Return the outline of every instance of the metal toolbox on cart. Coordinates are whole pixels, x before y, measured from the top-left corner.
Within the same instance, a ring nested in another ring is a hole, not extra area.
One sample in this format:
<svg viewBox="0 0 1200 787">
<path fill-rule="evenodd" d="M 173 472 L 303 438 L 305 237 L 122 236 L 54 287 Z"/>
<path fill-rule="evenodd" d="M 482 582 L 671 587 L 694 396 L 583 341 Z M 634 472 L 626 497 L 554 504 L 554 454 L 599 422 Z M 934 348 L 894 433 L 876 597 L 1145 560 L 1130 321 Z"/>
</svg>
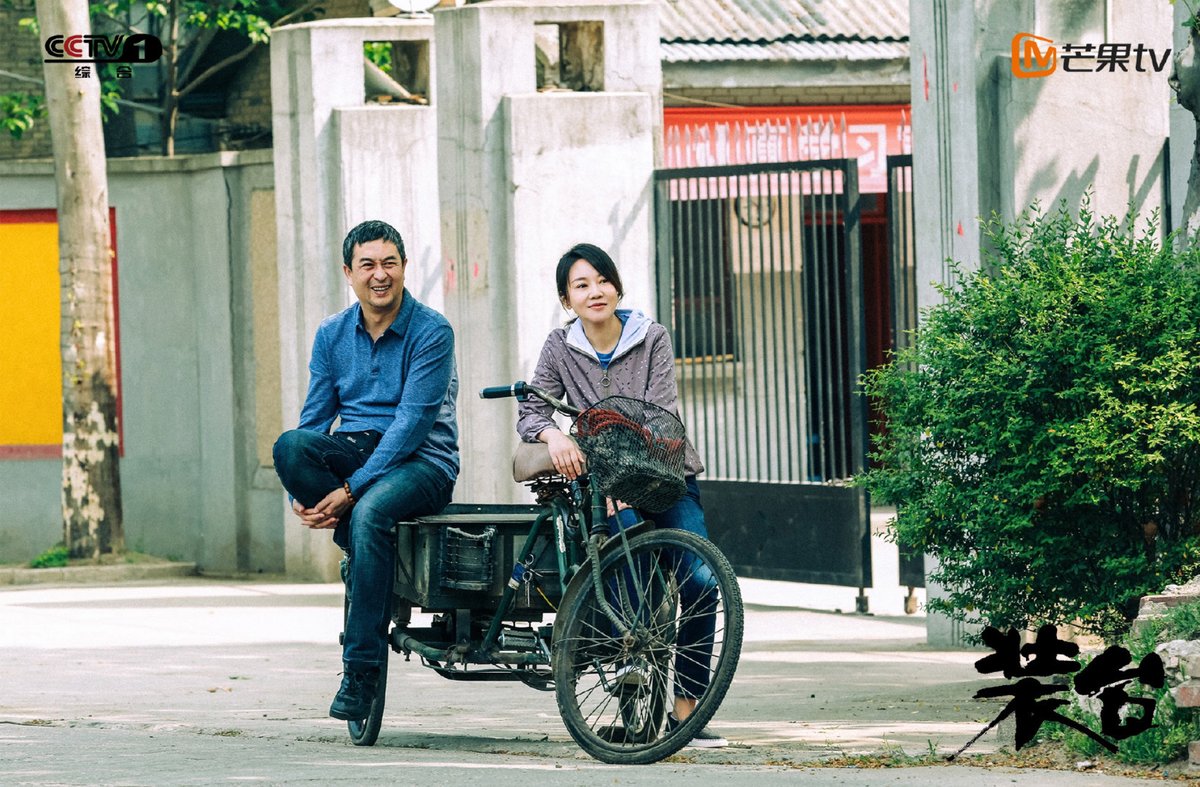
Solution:
<svg viewBox="0 0 1200 787">
<path fill-rule="evenodd" d="M 396 595 L 414 605 L 430 611 L 468 608 L 480 610 L 496 608 L 516 562 L 532 567 L 531 581 L 523 582 L 516 596 L 515 617 L 553 611 L 562 596 L 552 524 L 544 523 L 530 550 L 519 555 L 542 509 L 532 505 L 506 504 L 451 504 L 440 514 L 397 523 Z"/>
</svg>

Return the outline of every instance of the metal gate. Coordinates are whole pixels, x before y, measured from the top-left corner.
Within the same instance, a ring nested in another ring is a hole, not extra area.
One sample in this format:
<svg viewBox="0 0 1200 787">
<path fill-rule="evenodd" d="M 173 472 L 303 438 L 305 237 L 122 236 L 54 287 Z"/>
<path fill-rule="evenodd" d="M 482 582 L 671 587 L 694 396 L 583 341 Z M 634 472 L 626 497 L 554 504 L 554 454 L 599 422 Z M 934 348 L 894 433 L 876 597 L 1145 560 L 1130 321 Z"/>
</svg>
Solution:
<svg viewBox="0 0 1200 787">
<path fill-rule="evenodd" d="M 896 350 L 908 347 L 918 326 L 917 286 L 913 212 L 912 155 L 887 156 L 890 294 L 891 292 L 891 347 Z M 899 562 L 900 584 L 910 587 L 924 587 L 924 554 L 901 548 Z"/>
<path fill-rule="evenodd" d="M 869 516 L 865 492 L 845 483 L 865 466 L 867 434 L 866 402 L 856 387 L 866 359 L 856 160 L 837 159 L 664 170 L 656 172 L 658 313 L 673 335 L 682 410 L 689 433 L 707 466 L 700 483 L 711 536 L 742 576 L 863 587 L 870 586 Z"/>
</svg>

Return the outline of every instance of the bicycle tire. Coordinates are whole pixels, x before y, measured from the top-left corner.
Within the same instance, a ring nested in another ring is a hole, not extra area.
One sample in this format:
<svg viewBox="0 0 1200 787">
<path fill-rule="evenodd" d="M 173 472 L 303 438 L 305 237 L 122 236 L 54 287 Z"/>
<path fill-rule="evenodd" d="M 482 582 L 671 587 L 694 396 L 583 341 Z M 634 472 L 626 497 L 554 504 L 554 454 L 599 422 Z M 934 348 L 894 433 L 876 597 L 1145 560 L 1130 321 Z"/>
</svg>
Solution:
<svg viewBox="0 0 1200 787">
<path fill-rule="evenodd" d="M 381 729 L 386 695 L 389 648 L 384 647 L 383 654 L 375 695 L 366 718 L 358 720 L 347 720 L 347 726 L 349 735 L 353 744 L 357 746 L 373 746 L 376 742 Z M 339 637 L 339 643 L 344 645 L 345 632 L 350 608 L 350 597 L 348 583 L 348 564 L 344 558 L 341 567 L 341 574 L 344 584 L 343 631 Z"/>
<path fill-rule="evenodd" d="M 618 548 L 602 556 L 599 567 L 587 565 L 584 576 L 563 601 L 556 626 L 552 665 L 560 714 L 571 736 L 584 751 L 599 761 L 617 764 L 649 764 L 681 750 L 715 715 L 732 681 L 741 650 L 744 616 L 737 580 L 727 560 L 711 542 L 686 531 L 663 528 L 629 538 L 628 551 Z M 678 684 L 678 666 L 690 664 L 707 674 L 707 686 L 701 690 L 695 710 L 672 730 L 665 724 L 669 688 Z M 599 606 L 592 572 L 599 570 L 603 594 L 625 625 L 639 623 L 633 637 L 621 637 Z M 713 605 L 713 633 L 688 646 L 679 644 L 681 627 L 698 625 L 705 614 L 698 605 Z M 613 684 L 622 667 L 640 670 L 649 677 L 632 694 L 624 683 Z M 631 733 L 628 727 L 629 701 L 640 701 L 649 717 Z M 687 584 L 696 601 L 684 610 L 680 588 Z"/>
<path fill-rule="evenodd" d="M 381 729 L 386 695 L 388 660 L 388 653 L 385 649 L 377 684 L 376 693 L 371 705 L 367 718 L 360 720 L 351 720 L 347 721 L 348 730 L 352 743 L 357 746 L 372 746 L 376 743 Z"/>
</svg>

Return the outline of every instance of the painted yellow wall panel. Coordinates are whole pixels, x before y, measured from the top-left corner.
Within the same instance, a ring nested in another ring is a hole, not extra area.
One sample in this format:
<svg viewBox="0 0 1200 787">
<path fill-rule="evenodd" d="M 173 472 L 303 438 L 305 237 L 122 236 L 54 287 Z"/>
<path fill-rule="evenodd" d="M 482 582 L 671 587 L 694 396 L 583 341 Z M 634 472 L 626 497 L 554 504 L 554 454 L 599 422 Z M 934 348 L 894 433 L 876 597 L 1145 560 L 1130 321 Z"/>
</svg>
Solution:
<svg viewBox="0 0 1200 787">
<path fill-rule="evenodd" d="M 0 223 L 0 296 L 0 409 L 0 445 L 59 445 L 62 437 L 61 393 L 61 361 L 59 349 L 60 316 L 57 225 L 49 222 Z"/>
</svg>

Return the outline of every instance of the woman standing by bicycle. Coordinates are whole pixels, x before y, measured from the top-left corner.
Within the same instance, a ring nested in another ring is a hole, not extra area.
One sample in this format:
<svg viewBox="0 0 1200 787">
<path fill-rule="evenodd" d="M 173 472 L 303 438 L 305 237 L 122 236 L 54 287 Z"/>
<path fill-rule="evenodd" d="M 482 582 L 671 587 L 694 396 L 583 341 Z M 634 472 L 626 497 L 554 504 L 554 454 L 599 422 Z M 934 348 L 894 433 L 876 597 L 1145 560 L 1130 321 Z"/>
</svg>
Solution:
<svg viewBox="0 0 1200 787">
<path fill-rule="evenodd" d="M 564 327 L 553 330 L 545 341 L 531 384 L 578 407 L 588 407 L 607 397 L 617 395 L 648 401 L 678 416 L 678 398 L 674 370 L 674 356 L 667 330 L 640 311 L 616 308 L 624 293 L 615 263 L 603 249 L 583 242 L 572 247 L 557 263 L 556 282 L 561 305 L 576 315 Z M 690 653 L 677 658 L 674 705 L 666 724 L 677 725 L 689 716 L 708 685 L 710 667 L 701 656 L 714 637 L 715 612 L 697 615 L 680 627 L 679 645 Z M 584 456 L 577 444 L 555 425 L 551 406 L 532 398 L 520 404 L 517 431 L 524 442 L 545 442 L 556 470 L 571 480 L 586 470 Z M 695 476 L 704 470 L 699 455 L 688 440 L 684 457 L 686 494 L 670 508 L 652 517 L 659 528 L 677 528 L 708 538 Z M 707 585 L 694 579 L 680 585 L 681 604 L 686 608 L 704 609 Z M 690 746 L 707 748 L 727 746 L 727 740 L 705 728 L 693 736 Z M 628 518 L 610 504 L 610 528 L 628 525 Z M 638 672 L 627 667 L 617 673 L 617 680 L 638 680 Z"/>
</svg>

